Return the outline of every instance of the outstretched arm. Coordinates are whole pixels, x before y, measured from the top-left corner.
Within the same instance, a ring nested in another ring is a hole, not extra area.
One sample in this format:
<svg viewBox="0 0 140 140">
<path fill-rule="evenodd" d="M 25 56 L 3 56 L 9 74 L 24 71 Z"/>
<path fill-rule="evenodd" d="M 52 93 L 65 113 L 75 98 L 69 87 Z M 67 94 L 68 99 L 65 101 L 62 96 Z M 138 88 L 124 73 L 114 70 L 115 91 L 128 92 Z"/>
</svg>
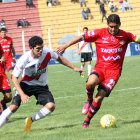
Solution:
<svg viewBox="0 0 140 140">
<path fill-rule="evenodd" d="M 59 55 L 57 60 L 62 64 L 74 70 L 75 71 L 80 73 L 80 74 L 85 70 L 81 70 L 81 69 L 76 67 L 69 62 L 68 60 L 61 56 L 60 57 Z"/>
<path fill-rule="evenodd" d="M 80 55 L 79 44 L 78 42 L 77 45 L 77 54 Z"/>
<path fill-rule="evenodd" d="M 66 49 L 71 46 L 83 40 L 85 38 L 83 36 L 79 36 L 77 37 L 76 37 L 70 41 L 66 44 L 62 46 L 59 46 L 56 50 L 56 52 L 60 54 L 60 53 L 64 53 L 65 49 Z"/>
</svg>

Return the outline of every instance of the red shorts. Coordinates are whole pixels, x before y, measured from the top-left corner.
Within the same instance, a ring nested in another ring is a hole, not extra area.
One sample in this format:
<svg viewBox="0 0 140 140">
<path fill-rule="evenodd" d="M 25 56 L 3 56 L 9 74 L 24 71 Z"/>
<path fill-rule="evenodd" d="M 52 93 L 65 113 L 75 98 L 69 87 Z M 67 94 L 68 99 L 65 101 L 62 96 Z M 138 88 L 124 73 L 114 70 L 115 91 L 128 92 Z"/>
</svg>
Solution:
<svg viewBox="0 0 140 140">
<path fill-rule="evenodd" d="M 91 73 L 91 75 L 94 74 L 98 76 L 99 78 L 99 88 L 104 89 L 106 92 L 108 97 L 109 95 L 115 86 L 118 81 L 121 74 L 121 70 L 113 70 L 98 68 L 95 67 Z"/>
<path fill-rule="evenodd" d="M 0 92 L 7 93 L 11 92 L 11 89 L 10 84 L 8 78 L 6 74 L 0 74 Z"/>
<path fill-rule="evenodd" d="M 14 68 L 14 63 L 13 58 L 10 58 L 6 60 L 4 64 L 4 69 L 8 71 L 11 70 L 15 69 Z"/>
</svg>

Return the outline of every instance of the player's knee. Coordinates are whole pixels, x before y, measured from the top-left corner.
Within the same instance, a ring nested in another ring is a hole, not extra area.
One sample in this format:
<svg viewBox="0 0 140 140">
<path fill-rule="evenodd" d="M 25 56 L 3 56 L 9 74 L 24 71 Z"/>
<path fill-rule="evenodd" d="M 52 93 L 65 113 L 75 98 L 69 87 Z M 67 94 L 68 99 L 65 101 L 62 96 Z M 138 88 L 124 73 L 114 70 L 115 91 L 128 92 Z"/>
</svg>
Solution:
<svg viewBox="0 0 140 140">
<path fill-rule="evenodd" d="M 10 102 L 12 99 L 12 94 L 11 93 L 7 93 L 6 96 L 5 96 L 7 101 Z"/>
<path fill-rule="evenodd" d="M 52 112 L 55 110 L 55 104 L 53 103 L 47 103 L 45 106 Z"/>
<path fill-rule="evenodd" d="M 99 79 L 96 75 L 92 74 L 94 75 L 90 75 L 87 82 L 87 86 L 90 88 L 95 88 L 95 86 L 99 83 Z"/>
<path fill-rule="evenodd" d="M 16 112 L 19 107 L 19 106 L 11 104 L 9 107 L 10 109 L 13 113 Z"/>
<path fill-rule="evenodd" d="M 90 88 L 95 88 L 95 87 L 98 83 L 98 81 L 93 79 L 88 79 L 87 86 Z"/>
<path fill-rule="evenodd" d="M 97 94 L 95 100 L 97 103 L 101 103 L 103 100 L 105 96 L 106 98 L 106 94 L 107 94 L 104 90 L 100 89 L 99 89 Z"/>
</svg>

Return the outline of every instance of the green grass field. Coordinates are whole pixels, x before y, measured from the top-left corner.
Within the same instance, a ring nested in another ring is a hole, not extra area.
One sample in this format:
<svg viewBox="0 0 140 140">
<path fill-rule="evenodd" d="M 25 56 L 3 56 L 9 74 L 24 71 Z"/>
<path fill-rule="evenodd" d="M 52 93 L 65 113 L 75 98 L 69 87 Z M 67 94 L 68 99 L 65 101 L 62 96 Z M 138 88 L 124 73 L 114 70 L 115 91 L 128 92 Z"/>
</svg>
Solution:
<svg viewBox="0 0 140 140">
<path fill-rule="evenodd" d="M 68 68 L 61 65 L 49 66 L 49 86 L 54 96 L 56 105 L 56 109 L 52 114 L 41 120 L 37 121 L 33 124 L 30 132 L 26 133 L 23 132 L 25 119 L 27 116 L 31 116 L 35 114 L 41 107 L 40 105 L 36 105 L 36 102 L 34 97 L 27 103 L 22 105 L 16 113 L 12 115 L 8 123 L 0 129 L 0 140 L 140 140 L 140 56 L 125 58 L 122 75 L 118 83 L 115 88 L 112 92 L 109 98 L 105 98 L 99 111 L 94 117 L 91 122 L 89 129 L 83 130 L 81 126 L 83 122 L 86 117 L 81 114 L 82 107 L 87 99 L 87 97 L 85 93 L 86 77 L 84 79 L 80 77 L 78 73 L 74 72 Z M 117 123 L 117 128 L 111 128 L 105 129 L 101 128 L 99 122 L 101 117 L 106 114 L 111 114 L 116 117 Z M 73 64 L 80 67 L 80 63 Z M 94 96 L 97 92 L 96 90 Z"/>
</svg>

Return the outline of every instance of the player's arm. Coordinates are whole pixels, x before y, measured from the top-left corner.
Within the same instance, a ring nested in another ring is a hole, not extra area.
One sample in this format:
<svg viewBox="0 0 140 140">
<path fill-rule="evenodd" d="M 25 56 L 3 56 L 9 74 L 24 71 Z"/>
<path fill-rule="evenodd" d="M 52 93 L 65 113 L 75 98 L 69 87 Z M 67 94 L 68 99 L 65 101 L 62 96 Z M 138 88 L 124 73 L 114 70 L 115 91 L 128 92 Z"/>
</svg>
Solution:
<svg viewBox="0 0 140 140">
<path fill-rule="evenodd" d="M 12 81 L 13 85 L 16 89 L 21 97 L 21 99 L 22 103 L 26 103 L 29 99 L 29 96 L 26 95 L 21 88 L 21 87 L 18 81 L 18 76 L 19 78 L 26 65 L 26 58 L 23 56 L 21 56 L 16 65 L 13 71 L 12 76 Z"/>
<path fill-rule="evenodd" d="M 11 49 L 14 57 L 15 63 L 16 61 L 16 55 L 15 50 L 13 46 L 13 44 L 11 44 Z"/>
<path fill-rule="evenodd" d="M 21 97 L 21 99 L 22 103 L 26 103 L 29 99 L 30 97 L 25 94 L 21 88 L 19 82 L 18 81 L 18 77 L 15 77 L 13 74 L 12 79 L 13 85 L 16 89 Z"/>
<path fill-rule="evenodd" d="M 64 52 L 65 50 L 66 49 L 71 46 L 83 40 L 84 38 L 82 35 L 77 37 L 76 37 L 70 41 L 66 44 L 62 46 L 59 46 L 56 51 L 58 54 L 59 52 L 59 54 Z"/>
<path fill-rule="evenodd" d="M 3 65 L 5 62 L 5 58 L 4 54 L 1 54 L 0 57 L 0 61 Z"/>
<path fill-rule="evenodd" d="M 77 45 L 77 54 L 80 55 L 79 44 L 78 42 Z"/>
<path fill-rule="evenodd" d="M 57 61 L 62 64 L 72 69 L 77 72 L 80 72 L 81 75 L 81 71 L 82 72 L 85 70 L 80 70 L 82 69 L 76 67 L 69 62 L 68 60 L 61 56 L 58 56 L 58 57 Z"/>
<path fill-rule="evenodd" d="M 3 65 L 5 62 L 5 58 L 3 50 L 0 44 L 0 61 Z"/>
</svg>

